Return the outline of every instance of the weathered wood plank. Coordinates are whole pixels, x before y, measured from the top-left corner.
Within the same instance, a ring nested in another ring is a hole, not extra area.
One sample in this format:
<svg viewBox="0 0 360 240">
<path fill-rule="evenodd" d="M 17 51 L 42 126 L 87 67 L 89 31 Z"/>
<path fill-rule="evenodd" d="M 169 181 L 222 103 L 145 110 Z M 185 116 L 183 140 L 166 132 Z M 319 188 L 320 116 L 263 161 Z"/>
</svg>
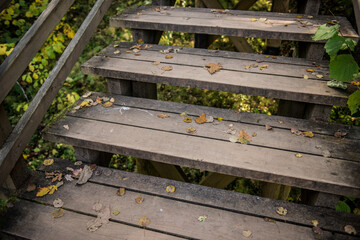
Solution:
<svg viewBox="0 0 360 240">
<path fill-rule="evenodd" d="M 174 31 L 198 33 L 244 37 L 254 37 L 272 39 L 279 39 L 299 41 L 313 42 L 311 37 L 316 31 L 317 27 L 313 26 L 326 23 L 333 17 L 327 17 L 307 18 L 305 14 L 302 21 L 296 18 L 297 14 L 286 14 L 231 10 L 226 14 L 215 14 L 208 10 L 200 8 L 183 9 L 179 8 L 172 8 L 156 12 L 153 7 L 139 7 L 138 9 L 134 9 L 116 17 L 111 18 L 110 25 L 114 27 L 124 27 L 142 29 L 154 29 L 166 31 Z M 343 27 L 342 32 L 346 36 L 357 40 L 358 36 L 347 20 L 339 17 L 340 25 Z M 251 21 L 250 18 L 257 18 L 255 17 L 267 18 L 267 23 L 271 22 L 271 24 L 266 24 L 266 22 Z M 310 23 L 305 27 L 301 27 L 303 21 Z M 142 12 L 138 16 L 137 12 Z"/>
<path fill-rule="evenodd" d="M 203 67 L 170 64 L 174 69 L 171 71 L 164 71 L 160 69 L 165 65 L 164 63 L 156 66 L 150 61 L 146 62 L 137 60 L 110 58 L 97 56 L 82 65 L 82 71 L 86 74 L 93 74 L 106 77 L 153 83 L 162 83 L 179 86 L 199 88 L 252 95 L 263 96 L 288 100 L 321 104 L 328 105 L 336 105 L 345 106 L 349 95 L 343 91 L 330 88 L 326 85 L 326 81 L 291 77 L 274 75 L 268 75 L 249 72 L 245 72 L 226 70 L 222 70 L 211 76 Z M 188 58 L 190 62 L 192 58 Z"/>
<path fill-rule="evenodd" d="M 94 232 L 90 232 L 86 228 L 88 222 L 95 219 L 96 212 L 92 210 L 91 206 L 87 209 L 81 209 L 88 214 L 79 213 L 79 211 L 73 211 L 66 209 L 63 217 L 54 220 L 51 216 L 55 208 L 51 206 L 38 204 L 37 203 L 24 200 L 20 200 L 20 202 L 16 202 L 14 207 L 11 209 L 3 220 L 3 226 L 1 226 L 0 231 L 17 239 L 37 239 L 41 240 L 58 239 L 90 239 L 97 240 L 101 239 L 105 240 L 112 239 L 119 239 L 119 237 L 123 239 L 164 239 L 184 239 L 173 236 L 167 234 L 159 233 L 150 230 L 113 221 L 111 221 Z M 91 197 L 91 201 L 95 201 L 97 200 Z"/>
<path fill-rule="evenodd" d="M 89 14 L 66 49 L 47 79 L 42 86 L 24 114 L 10 135 L 7 141 L 0 150 L 0 184 L 4 181 L 14 166 L 17 160 L 39 124 L 58 92 L 70 71 L 77 60 L 86 44 L 91 37 L 97 26 L 100 22 L 105 13 L 111 4 L 111 0 L 98 0 Z"/>
<path fill-rule="evenodd" d="M 11 132 L 12 129 L 3 105 L 3 104 L 0 103 L 0 147 L 2 146 L 8 136 Z"/>
<path fill-rule="evenodd" d="M 33 58 L 58 23 L 70 7 L 75 0 L 61 1 L 63 0 L 55 0 L 50 2 L 47 8 L 42 13 L 16 46 L 9 56 L 3 62 L 0 67 L 0 84 L 2 88 L 0 92 L 0 103 L 2 103 L 4 99 L 10 91 L 19 77 L 27 67 L 32 58 Z"/>
<path fill-rule="evenodd" d="M 281 222 L 309 227 L 313 227 L 311 221 L 315 219 L 319 221 L 319 226 L 324 230 L 344 233 L 344 223 L 353 225 L 357 230 L 360 226 L 359 216 L 357 215 L 320 208 L 287 202 L 268 199 L 241 193 L 210 188 L 194 184 L 180 182 L 123 171 L 111 169 L 110 176 L 101 175 L 91 177 L 90 182 L 96 184 L 103 184 L 107 186 L 115 187 L 113 195 L 118 187 L 123 187 L 132 194 L 136 191 L 139 195 L 148 194 L 160 198 L 166 198 L 175 201 L 184 202 L 196 205 L 200 205 L 212 208 L 220 209 L 236 213 L 255 216 L 261 218 L 266 217 Z M 42 166 L 41 171 L 45 170 L 49 172 L 67 167 L 74 167 L 73 163 L 65 160 L 56 159 L 54 164 L 48 167 Z M 276 213 L 275 209 L 280 206 L 285 207 L 288 211 L 287 216 L 281 216 Z M 174 193 L 170 194 L 165 191 L 165 187 L 172 184 L 176 189 Z M 61 193 L 61 187 L 55 194 L 60 193 L 67 196 L 68 199 L 72 194 Z M 45 200 L 51 202 L 50 197 L 56 198 L 60 196 L 47 196 Z M 35 194 L 31 193 L 26 196 L 33 199 Z M 102 172 L 107 168 L 99 167 Z M 119 198 L 115 202 L 124 200 Z M 147 199 L 145 196 L 144 204 Z M 46 184 L 38 184 L 41 186 Z"/>
<path fill-rule="evenodd" d="M 257 0 L 239 0 L 237 4 L 235 5 L 233 9 L 236 10 L 248 10 L 252 5 L 256 3 Z"/>
<path fill-rule="evenodd" d="M 77 146 L 83 146 L 87 148 L 148 159 L 165 163 L 196 168 L 220 173 L 301 187 L 309 189 L 352 196 L 360 196 L 360 188 L 358 183 L 360 164 L 357 160 L 342 160 L 335 158 L 328 158 L 303 152 L 300 159 L 295 156 L 296 151 L 282 150 L 254 145 L 233 144 L 226 140 L 203 137 L 203 132 L 210 132 L 215 126 L 206 127 L 195 126 L 198 132 L 194 136 L 184 133 L 188 125 L 179 119 L 178 126 L 173 126 L 172 131 L 166 130 L 165 122 L 175 117 L 167 119 L 159 119 L 150 112 L 133 110 L 125 110 L 120 113 L 121 107 L 106 110 L 111 112 L 116 113 L 112 117 L 126 118 L 136 124 L 141 119 L 148 122 L 148 126 L 133 126 L 134 124 L 123 124 L 79 118 L 69 116 L 55 124 L 45 135 L 48 140 L 63 142 Z M 160 128 L 152 125 L 158 121 L 164 121 Z M 65 124 L 70 125 L 70 131 L 66 130 L 61 126 Z M 259 135 L 253 139 L 253 143 L 263 136 Z M 358 152 L 353 159 L 358 159 Z M 304 143 L 308 141 L 303 137 Z M 101 114 L 106 116 L 106 111 Z M 273 133 L 279 131 L 274 129 Z M 224 124 L 219 126 L 224 128 Z M 173 129 L 178 129 L 174 133 Z M 297 137 L 288 133 L 292 137 Z"/>
<path fill-rule="evenodd" d="M 210 174 L 203 179 L 201 180 L 200 185 L 216 188 L 223 189 L 226 187 L 237 178 L 237 177 L 229 175 L 212 172 Z"/>
<path fill-rule="evenodd" d="M 353 2 L 354 11 L 356 20 L 357 30 L 359 34 L 360 32 L 360 0 L 355 0 L 351 1 Z"/>
</svg>

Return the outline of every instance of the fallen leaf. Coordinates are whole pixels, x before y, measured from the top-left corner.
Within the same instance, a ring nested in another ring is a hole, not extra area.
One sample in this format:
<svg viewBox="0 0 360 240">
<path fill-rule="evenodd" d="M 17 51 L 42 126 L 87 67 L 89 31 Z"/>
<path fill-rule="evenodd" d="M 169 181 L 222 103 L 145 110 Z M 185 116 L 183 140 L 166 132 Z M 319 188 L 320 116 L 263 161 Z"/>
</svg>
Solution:
<svg viewBox="0 0 360 240">
<path fill-rule="evenodd" d="M 312 229 L 314 233 L 319 234 L 319 235 L 323 234 L 323 231 L 320 227 L 314 226 Z"/>
<path fill-rule="evenodd" d="M 222 117 L 218 117 L 217 119 L 218 121 L 222 121 L 224 119 Z"/>
<path fill-rule="evenodd" d="M 85 184 L 91 177 L 93 173 L 93 172 L 90 167 L 91 166 L 85 165 L 83 170 L 81 171 L 78 181 L 75 183 L 81 185 L 81 184 Z"/>
<path fill-rule="evenodd" d="M 315 72 L 315 70 L 311 68 L 306 69 L 307 72 Z"/>
<path fill-rule="evenodd" d="M 254 22 L 258 20 L 259 19 L 254 18 L 250 18 L 250 21 Z"/>
<path fill-rule="evenodd" d="M 77 177 L 78 179 L 78 174 L 79 176 L 82 171 L 82 168 L 79 169 L 75 169 L 73 172 L 74 177 Z"/>
<path fill-rule="evenodd" d="M 173 70 L 173 67 L 171 66 L 164 66 L 160 69 L 164 71 L 169 71 Z"/>
<path fill-rule="evenodd" d="M 82 161 L 77 161 L 73 164 L 76 166 L 78 166 L 82 165 Z"/>
<path fill-rule="evenodd" d="M 316 74 L 316 77 L 320 79 L 324 78 L 322 77 L 324 76 L 320 74 Z"/>
<path fill-rule="evenodd" d="M 238 137 L 234 136 L 230 136 L 229 139 L 230 142 L 235 143 L 238 141 Z"/>
<path fill-rule="evenodd" d="M 257 133 L 255 132 L 253 132 L 252 137 L 256 137 L 257 135 Z"/>
<path fill-rule="evenodd" d="M 142 227 L 147 227 L 150 223 L 150 219 L 148 217 L 144 216 L 140 218 L 138 222 L 138 225 Z"/>
<path fill-rule="evenodd" d="M 203 222 L 206 220 L 207 216 L 199 216 L 198 219 L 198 221 Z"/>
<path fill-rule="evenodd" d="M 135 49 L 141 50 L 141 44 L 136 44 L 138 45 L 135 45 L 131 47 L 130 46 L 130 50 Z"/>
<path fill-rule="evenodd" d="M 183 121 L 187 123 L 191 123 L 192 121 L 192 119 L 188 117 L 184 118 Z"/>
<path fill-rule="evenodd" d="M 266 131 L 267 131 L 274 129 L 269 125 L 265 125 Z"/>
<path fill-rule="evenodd" d="M 299 153 L 297 153 L 294 155 L 298 158 L 302 158 L 303 155 Z"/>
<path fill-rule="evenodd" d="M 98 166 L 95 164 L 91 164 L 89 165 L 92 171 L 95 171 L 96 170 Z"/>
<path fill-rule="evenodd" d="M 82 95 L 82 98 L 87 98 L 91 96 L 92 94 L 92 92 L 87 92 L 86 94 Z"/>
<path fill-rule="evenodd" d="M 112 170 L 107 168 L 103 170 L 103 174 L 106 176 L 110 176 L 112 174 Z"/>
<path fill-rule="evenodd" d="M 59 198 L 55 199 L 53 202 L 53 206 L 56 208 L 61 208 L 63 206 L 64 202 Z"/>
<path fill-rule="evenodd" d="M 54 163 L 54 159 L 46 159 L 45 161 L 44 159 L 43 165 L 48 166 L 52 165 Z"/>
<path fill-rule="evenodd" d="M 57 173 L 56 172 L 55 177 L 52 178 L 51 182 L 60 181 L 62 181 L 62 173 Z"/>
<path fill-rule="evenodd" d="M 99 201 L 95 203 L 92 207 L 93 210 L 97 212 L 99 212 L 103 207 L 103 206 Z"/>
<path fill-rule="evenodd" d="M 129 179 L 129 177 L 125 177 L 121 180 L 125 181 Z"/>
<path fill-rule="evenodd" d="M 27 192 L 31 192 L 35 190 L 36 190 L 36 185 L 33 183 L 32 183 L 28 185 L 26 190 Z"/>
<path fill-rule="evenodd" d="M 240 130 L 238 137 L 238 141 L 242 144 L 247 144 L 251 142 L 251 137 L 247 134 L 245 130 Z"/>
<path fill-rule="evenodd" d="M 63 177 L 68 181 L 73 181 L 74 180 L 70 174 L 67 174 Z"/>
<path fill-rule="evenodd" d="M 136 198 L 135 201 L 136 203 L 141 204 L 144 200 L 145 199 L 141 196 L 140 196 Z"/>
<path fill-rule="evenodd" d="M 120 47 L 118 46 L 120 45 L 116 44 L 112 47 Z"/>
<path fill-rule="evenodd" d="M 215 72 L 219 71 L 224 67 L 219 63 L 217 64 L 213 63 L 209 63 L 205 65 L 205 66 L 210 74 L 214 74 Z"/>
<path fill-rule="evenodd" d="M 67 130 L 69 130 L 69 125 L 63 125 L 63 128 Z"/>
<path fill-rule="evenodd" d="M 186 129 L 186 132 L 190 134 L 195 134 L 197 132 L 195 128 L 190 127 Z"/>
<path fill-rule="evenodd" d="M 143 48 L 144 50 L 152 48 L 152 45 L 145 45 Z"/>
<path fill-rule="evenodd" d="M 127 50 L 126 53 L 132 53 L 132 51 Z"/>
<path fill-rule="evenodd" d="M 300 16 L 296 16 L 297 19 L 302 19 L 304 17 Z"/>
<path fill-rule="evenodd" d="M 228 134 L 235 135 L 236 133 L 236 129 L 232 128 L 230 128 L 224 131 L 224 132 Z"/>
<path fill-rule="evenodd" d="M 307 18 L 312 19 L 313 17 L 314 16 L 308 15 Z"/>
<path fill-rule="evenodd" d="M 152 65 L 159 65 L 161 63 L 158 61 L 154 61 L 156 62 L 152 62 Z"/>
<path fill-rule="evenodd" d="M 260 70 L 264 69 L 268 69 L 269 65 L 265 64 L 260 66 Z"/>
<path fill-rule="evenodd" d="M 279 120 L 277 121 L 281 124 L 285 123 L 283 121 Z"/>
<path fill-rule="evenodd" d="M 345 227 L 344 225 L 344 230 L 346 233 L 356 235 L 357 233 L 356 229 L 351 225 L 346 225 Z"/>
<path fill-rule="evenodd" d="M 116 216 L 121 213 L 120 212 L 118 209 L 116 209 L 112 211 L 112 214 Z"/>
<path fill-rule="evenodd" d="M 55 186 L 58 188 L 62 186 L 64 183 L 64 181 L 59 181 L 61 182 L 57 182 Z"/>
<path fill-rule="evenodd" d="M 122 196 L 125 195 L 126 190 L 124 189 L 126 188 L 119 188 L 116 193 L 118 196 Z"/>
<path fill-rule="evenodd" d="M 278 207 L 276 210 L 276 212 L 280 215 L 285 216 L 287 213 L 287 209 L 282 207 Z"/>
<path fill-rule="evenodd" d="M 167 55 L 166 54 L 165 59 L 172 59 L 174 57 L 171 55 Z"/>
<path fill-rule="evenodd" d="M 166 191 L 169 193 L 174 193 L 175 191 L 175 187 L 176 186 L 170 185 L 166 187 Z"/>
<path fill-rule="evenodd" d="M 188 115 L 184 112 L 180 114 L 181 117 L 186 118 L 187 116 Z"/>
<path fill-rule="evenodd" d="M 104 102 L 103 107 L 107 108 L 112 106 L 113 104 L 113 103 L 109 101 L 105 103 Z"/>
<path fill-rule="evenodd" d="M 329 150 L 323 150 L 322 153 L 323 157 L 328 158 L 332 157 L 331 156 L 331 154 Z"/>
<path fill-rule="evenodd" d="M 59 208 L 55 209 L 52 213 L 52 218 L 59 218 L 63 216 L 65 212 L 63 209 Z"/>
<path fill-rule="evenodd" d="M 114 98 L 110 98 L 109 102 L 110 101 L 112 104 L 113 102 L 114 104 L 115 100 Z"/>
<path fill-rule="evenodd" d="M 302 132 L 298 130 L 294 129 L 296 128 L 291 128 L 291 133 L 294 134 L 298 136 L 302 135 Z"/>
<path fill-rule="evenodd" d="M 208 123 L 212 123 L 214 121 L 214 117 L 212 116 L 208 116 L 206 122 Z"/>
<path fill-rule="evenodd" d="M 96 231 L 99 228 L 104 224 L 106 224 L 108 223 L 111 216 L 111 213 L 110 208 L 111 207 L 107 206 L 105 207 L 104 207 L 100 210 L 98 212 L 97 218 L 88 222 L 87 225 L 87 230 L 91 231 L 92 232 Z"/>
<path fill-rule="evenodd" d="M 120 54 L 121 53 L 120 50 L 116 50 L 115 52 L 114 50 L 114 54 Z"/>
<path fill-rule="evenodd" d="M 264 22 L 268 19 L 266 18 L 259 18 L 258 20 L 261 22 Z"/>
<path fill-rule="evenodd" d="M 80 108 L 87 107 L 91 107 L 91 106 L 90 102 L 86 101 L 83 101 L 79 106 Z"/>
<path fill-rule="evenodd" d="M 340 138 L 345 137 L 348 133 L 345 131 L 343 131 L 339 130 L 335 132 L 334 135 L 335 137 Z"/>
<path fill-rule="evenodd" d="M 247 238 L 249 238 L 252 234 L 253 233 L 249 230 L 243 230 L 242 233 L 243 236 Z"/>
<path fill-rule="evenodd" d="M 304 131 L 306 132 L 302 132 L 302 135 L 306 137 L 313 138 L 314 136 L 313 132 L 311 131 Z"/>
<path fill-rule="evenodd" d="M 202 124 L 206 122 L 207 121 L 206 116 L 205 112 L 204 114 L 203 112 L 198 118 L 195 118 L 195 122 L 199 124 Z"/>
<path fill-rule="evenodd" d="M 162 119 L 166 118 L 169 118 L 169 116 L 165 114 L 161 113 L 162 114 L 158 114 L 157 117 L 160 118 L 164 118 Z"/>
<path fill-rule="evenodd" d="M 309 79 L 309 76 L 305 74 L 303 75 L 304 79 Z"/>
<path fill-rule="evenodd" d="M 313 226 L 316 227 L 317 227 L 319 223 L 318 220 L 313 220 L 311 221 Z"/>
<path fill-rule="evenodd" d="M 276 223 L 276 221 L 272 219 L 266 217 L 265 216 L 264 221 L 269 222 Z"/>
<path fill-rule="evenodd" d="M 51 190 L 47 187 L 43 187 L 41 188 L 40 188 L 36 195 L 36 197 L 41 197 L 47 195 L 50 191 Z"/>
<path fill-rule="evenodd" d="M 58 187 L 55 185 L 51 185 L 49 186 L 48 187 L 49 191 L 48 194 L 51 195 L 56 191 L 58 190 Z"/>
<path fill-rule="evenodd" d="M 273 59 L 277 59 L 277 57 L 275 56 L 270 57 Z"/>
<path fill-rule="evenodd" d="M 135 52 L 134 54 L 135 56 L 139 56 L 142 55 L 138 52 Z"/>
</svg>

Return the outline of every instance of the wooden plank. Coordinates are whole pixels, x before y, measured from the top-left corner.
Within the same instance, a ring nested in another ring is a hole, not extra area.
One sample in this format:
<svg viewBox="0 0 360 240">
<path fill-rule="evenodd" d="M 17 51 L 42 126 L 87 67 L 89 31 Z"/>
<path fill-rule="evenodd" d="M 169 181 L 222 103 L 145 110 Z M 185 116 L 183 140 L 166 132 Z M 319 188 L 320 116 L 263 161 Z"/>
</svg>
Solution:
<svg viewBox="0 0 360 240">
<path fill-rule="evenodd" d="M 24 114 L 10 135 L 7 141 L 0 150 L 0 184 L 3 182 L 14 166 L 17 160 L 39 124 L 58 92 L 70 71 L 77 60 L 86 44 L 91 37 L 97 26 L 111 4 L 111 0 L 98 0 L 89 14 L 66 49 L 47 79 L 42 86 Z"/>
<path fill-rule="evenodd" d="M 41 47 L 55 27 L 70 7 L 75 0 L 64 1 L 60 0 L 55 0 L 50 2 L 47 8 L 42 13 L 16 46 L 9 56 L 3 62 L 0 67 L 0 84 L 2 88 L 0 92 L 0 102 L 1 104 L 12 88 L 17 80 L 28 66 L 29 63 Z"/>
<path fill-rule="evenodd" d="M 353 4 L 355 16 L 357 28 L 357 32 L 360 33 L 360 0 L 353 0 L 353 2 L 352 0 Z"/>
<path fill-rule="evenodd" d="M 101 106 L 95 107 L 74 113 L 70 113 L 67 115 L 83 118 L 141 127 L 161 130 L 180 134 L 184 133 L 184 128 L 193 127 L 197 129 L 199 136 L 227 141 L 230 135 L 226 133 L 232 123 L 232 128 L 238 133 L 239 129 L 244 129 L 251 134 L 255 132 L 260 138 L 253 138 L 251 143 L 258 146 L 301 152 L 322 156 L 322 151 L 327 150 L 331 151 L 331 156 L 347 160 L 358 161 L 360 142 L 355 140 L 343 139 L 339 139 L 333 136 L 329 136 L 316 133 L 314 138 L 301 138 L 290 133 L 291 128 L 281 127 L 274 127 L 272 131 L 266 131 L 265 124 L 243 123 L 230 120 L 228 116 L 218 115 L 214 108 L 207 109 L 203 112 L 208 116 L 214 116 L 212 117 L 222 116 L 223 120 L 221 124 L 213 126 L 210 124 L 183 123 L 183 118 L 179 115 L 183 112 L 178 111 L 182 104 L 176 103 L 172 103 L 168 107 L 157 110 L 146 108 L 139 102 L 130 105 L 125 99 L 114 96 L 115 101 L 113 110 L 105 109 Z M 165 121 L 156 117 L 160 113 L 164 113 L 170 118 Z M 131 107 L 126 112 L 126 117 L 122 116 L 125 112 L 121 107 Z M 192 115 L 191 112 L 183 111 L 193 118 L 198 115 Z M 239 116 L 234 112 L 232 112 L 233 119 Z M 271 140 L 276 138 L 276 142 Z"/>
<path fill-rule="evenodd" d="M 11 132 L 12 129 L 3 105 L 4 104 L 0 104 L 0 148 L 6 140 L 6 139 Z"/>
<path fill-rule="evenodd" d="M 319 221 L 320 227 L 324 230 L 344 233 L 344 223 L 352 225 L 357 229 L 360 227 L 360 223 L 358 215 L 320 208 L 287 202 L 268 199 L 241 193 L 210 188 L 194 184 L 180 182 L 128 172 L 112 169 L 108 169 L 110 177 L 103 174 L 91 177 L 90 182 L 96 184 L 102 184 L 116 188 L 123 187 L 128 191 L 133 192 L 137 192 L 140 194 L 149 194 L 160 198 L 164 198 L 187 203 L 225 210 L 227 211 L 260 217 L 265 217 L 276 220 L 278 222 L 282 222 L 309 227 L 313 227 L 311 221 L 315 219 Z M 48 167 L 42 166 L 41 171 L 45 170 L 49 172 L 67 167 L 74 167 L 72 162 L 60 159 L 56 159 L 54 164 Z M 288 214 L 284 216 L 278 215 L 275 210 L 280 205 L 288 210 Z M 164 186 L 173 185 L 176 189 L 174 193 L 170 194 L 164 191 Z M 34 199 L 34 194 L 29 193 L 27 196 Z M 103 171 L 107 168 L 99 167 L 99 170 Z M 61 189 L 54 194 L 60 193 Z M 53 197 L 58 198 L 55 194 Z M 45 184 L 39 184 L 40 186 Z"/>
<path fill-rule="evenodd" d="M 166 64 L 153 65 L 151 61 L 147 62 L 137 60 L 109 58 L 97 56 L 82 65 L 82 71 L 86 74 L 92 74 L 106 77 L 153 83 L 159 83 L 187 87 L 199 88 L 236 93 L 269 97 L 304 102 L 314 103 L 328 105 L 334 105 L 345 106 L 347 101 L 348 95 L 343 91 L 331 88 L 326 85 L 326 81 L 282 76 L 268 75 L 249 72 L 236 72 L 224 69 L 215 74 L 211 75 L 202 67 L 170 64 L 174 70 L 166 72 L 160 69 Z M 191 61 L 190 56 L 187 60 Z"/>
<path fill-rule="evenodd" d="M 155 232 L 150 230 L 113 221 L 111 221 L 107 224 L 104 225 L 94 232 L 90 232 L 86 228 L 88 222 L 95 219 L 96 212 L 92 210 L 91 206 L 84 211 L 90 215 L 87 215 L 78 211 L 73 211 L 66 209 L 63 217 L 56 219 L 51 218 L 54 207 L 47 205 L 43 205 L 32 202 L 21 200 L 20 202 L 16 202 L 14 207 L 9 211 L 5 218 L 2 219 L 4 224 L 1 228 L 0 231 L 17 239 L 37 239 L 41 240 L 56 239 L 91 239 L 95 240 L 102 239 L 118 239 L 120 235 L 121 238 L 128 239 L 183 239 L 171 235 Z M 96 201 L 93 197 L 92 200 Z"/>
<path fill-rule="evenodd" d="M 189 125 L 180 125 L 180 119 L 178 129 L 184 133 L 170 132 L 163 128 L 159 129 L 148 127 L 136 126 L 79 118 L 69 116 L 65 119 L 62 119 L 44 135 L 49 141 L 64 142 L 77 146 L 83 146 L 87 148 L 137 157 L 177 165 L 190 167 L 236 176 L 301 187 L 308 189 L 357 197 L 360 193 L 360 188 L 358 183 L 360 164 L 357 160 L 342 160 L 335 158 L 328 158 L 303 152 L 300 159 L 295 156 L 296 151 L 287 151 L 254 145 L 233 144 L 226 140 L 203 137 L 198 133 L 204 132 L 196 125 L 198 134 L 192 136 L 184 132 Z M 145 113 L 137 115 L 135 119 L 129 115 L 132 111 L 128 110 L 122 114 L 124 118 L 128 116 L 131 121 L 136 122 L 143 118 L 150 124 L 158 118 L 145 111 L 135 111 Z M 63 127 L 64 124 L 70 125 L 70 130 L 66 131 Z M 120 108 L 115 108 L 115 112 L 119 112 Z M 261 138 L 257 137 L 253 141 Z"/>
<path fill-rule="evenodd" d="M 114 27 L 123 27 L 141 29 L 154 29 L 166 31 L 175 31 L 197 33 L 203 33 L 217 35 L 223 35 L 243 37 L 254 37 L 272 39 L 279 39 L 310 42 L 314 42 L 311 38 L 318 28 L 313 26 L 323 24 L 329 21 L 332 17 L 326 17 L 308 18 L 304 15 L 304 20 L 299 20 L 296 16 L 300 14 L 284 14 L 264 12 L 240 11 L 231 10 L 226 14 L 215 14 L 208 10 L 200 8 L 183 9 L 179 8 L 168 9 L 158 12 L 154 11 L 153 7 L 139 7 L 116 17 L 111 18 L 110 25 Z M 343 28 L 341 30 L 345 36 L 356 40 L 358 36 L 346 19 L 339 17 L 340 24 Z M 266 24 L 266 22 L 251 21 L 250 18 L 266 18 L 267 23 L 271 22 L 271 24 Z M 307 26 L 302 28 L 305 20 Z M 136 14 L 141 11 L 141 15 Z"/>
<path fill-rule="evenodd" d="M 306 227 L 297 225 L 290 223 L 278 222 L 275 224 L 270 224 L 264 220 L 262 216 L 253 216 L 242 213 L 229 211 L 209 206 L 205 206 L 201 203 L 190 203 L 187 201 L 180 201 L 173 199 L 170 193 L 165 197 L 157 196 L 145 189 L 140 193 L 131 189 L 126 189 L 126 194 L 120 197 L 116 195 L 117 187 L 100 185 L 101 184 L 89 183 L 76 188 L 75 183 L 66 183 L 56 194 L 58 196 L 46 196 L 40 200 L 47 204 L 51 204 L 55 198 L 59 198 L 63 200 L 67 209 L 75 209 L 81 212 L 89 212 L 96 201 L 100 202 L 104 205 L 110 205 L 111 209 L 118 209 L 121 213 L 116 216 L 112 216 L 112 221 L 122 222 L 132 225 L 136 225 L 140 217 L 147 216 L 150 220 L 150 224 L 147 229 L 184 237 L 192 239 L 234 239 L 246 229 L 251 229 L 254 238 L 262 239 L 266 236 L 276 236 L 280 239 L 286 239 L 295 234 L 301 238 L 305 239 L 313 235 L 311 227 Z M 199 221 L 197 217 L 207 215 L 206 225 Z M 145 200 L 139 205 L 134 201 L 138 196 L 142 196 Z M 74 201 L 72 196 L 76 194 L 81 201 Z M 330 232 L 324 232 L 325 238 L 331 236 Z M 159 181 L 165 193 L 163 182 Z M 34 199 L 33 194 L 31 194 L 30 199 Z M 276 205 L 271 207 L 276 210 Z M 238 223 L 234 228 L 234 222 Z"/>
<path fill-rule="evenodd" d="M 298 1 L 298 11 L 299 13 L 303 13 L 309 15 L 315 16 L 318 15 L 320 7 L 321 1 L 322 0 L 306 0 L 304 1 Z"/>
</svg>

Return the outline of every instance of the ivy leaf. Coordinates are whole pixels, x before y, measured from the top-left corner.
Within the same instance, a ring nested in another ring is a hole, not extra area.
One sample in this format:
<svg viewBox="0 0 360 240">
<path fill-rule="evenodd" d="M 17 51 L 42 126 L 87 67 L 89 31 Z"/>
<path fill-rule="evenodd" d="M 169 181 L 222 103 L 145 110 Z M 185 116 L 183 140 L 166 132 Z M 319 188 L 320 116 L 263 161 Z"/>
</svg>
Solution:
<svg viewBox="0 0 360 240">
<path fill-rule="evenodd" d="M 341 50 L 347 50 L 345 49 L 350 48 L 351 51 L 354 51 L 356 44 L 357 44 L 356 41 L 352 40 L 353 39 L 346 38 L 341 48 Z"/>
<path fill-rule="evenodd" d="M 344 37 L 339 36 L 335 36 L 328 40 L 324 47 L 325 47 L 326 52 L 331 56 L 335 56 L 337 53 L 342 47 L 345 43 L 345 47 L 346 46 Z"/>
<path fill-rule="evenodd" d="M 343 82 L 348 82 L 352 80 L 353 79 L 353 75 L 358 73 L 359 71 L 359 67 L 355 61 L 352 55 L 346 54 L 342 54 L 332 58 L 330 62 L 329 68 L 330 70 L 330 77 Z"/>
<path fill-rule="evenodd" d="M 340 200 L 337 204 L 336 209 L 338 211 L 346 212 L 350 213 L 351 211 L 350 207 L 345 202 L 341 201 Z"/>
<path fill-rule="evenodd" d="M 347 103 L 352 115 L 359 111 L 360 103 L 360 90 L 357 90 L 349 96 Z"/>
<path fill-rule="evenodd" d="M 317 30 L 315 34 L 312 38 L 314 41 L 325 40 L 326 40 L 338 35 L 338 31 L 339 25 L 335 25 L 328 27 L 327 28 L 326 24 L 322 24 Z"/>
</svg>

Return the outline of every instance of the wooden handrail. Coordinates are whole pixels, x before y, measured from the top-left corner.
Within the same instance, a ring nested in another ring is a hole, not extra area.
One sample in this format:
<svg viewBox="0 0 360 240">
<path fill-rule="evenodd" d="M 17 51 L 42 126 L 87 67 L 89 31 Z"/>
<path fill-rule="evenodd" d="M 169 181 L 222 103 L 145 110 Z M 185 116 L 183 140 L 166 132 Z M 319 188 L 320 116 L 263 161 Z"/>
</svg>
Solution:
<svg viewBox="0 0 360 240">
<path fill-rule="evenodd" d="M 1 104 L 19 78 L 27 67 L 30 62 L 45 42 L 50 34 L 60 21 L 72 4 L 73 4 L 74 0 L 53 0 L 42 13 L 26 33 L 11 53 L 0 66 L 0 84 L 1 88 L 0 93 L 0 104 Z"/>
<path fill-rule="evenodd" d="M 3 183 L 17 162 L 23 150 L 29 141 L 45 114 L 67 77 L 93 33 L 102 19 L 111 4 L 112 0 L 98 0 L 81 26 L 65 50 L 54 68 L 34 98 L 3 146 L 0 150 L 0 185 Z"/>
</svg>

